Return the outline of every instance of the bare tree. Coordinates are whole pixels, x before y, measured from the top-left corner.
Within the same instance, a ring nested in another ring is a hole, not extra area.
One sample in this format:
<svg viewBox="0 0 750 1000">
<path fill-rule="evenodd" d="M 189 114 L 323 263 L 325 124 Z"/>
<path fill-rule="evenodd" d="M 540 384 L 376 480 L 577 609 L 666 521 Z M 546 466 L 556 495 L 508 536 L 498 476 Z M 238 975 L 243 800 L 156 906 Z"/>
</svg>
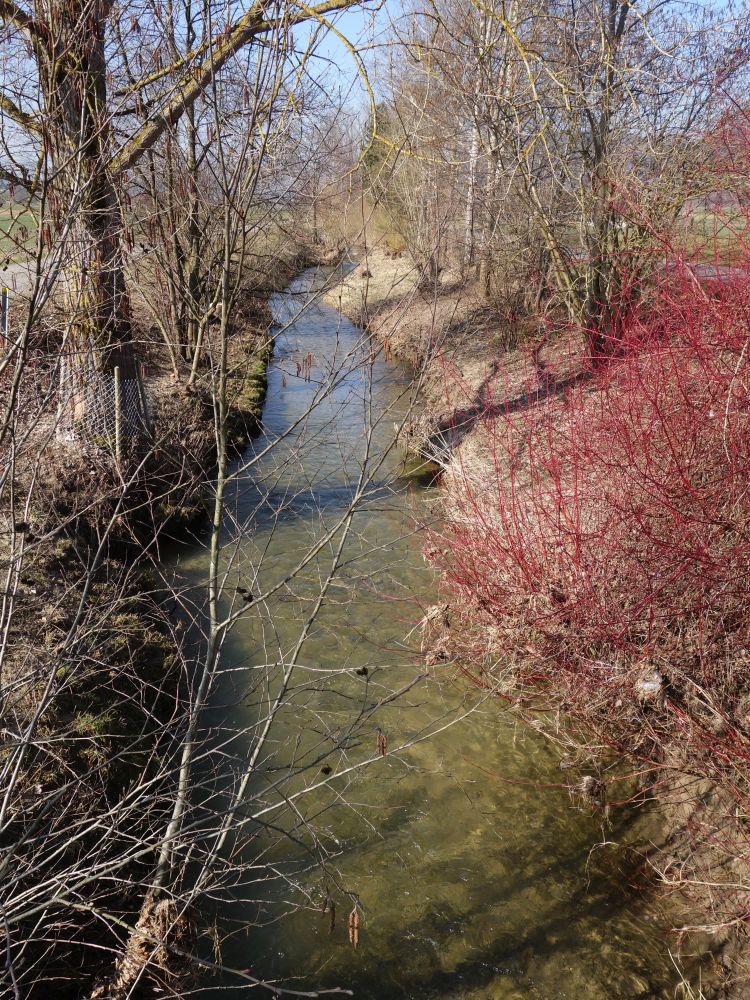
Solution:
<svg viewBox="0 0 750 1000">
<path fill-rule="evenodd" d="M 37 242 L 27 314 L 16 317 L 0 372 L 9 390 L 3 406 L 2 541 L 3 596 L 0 610 L 3 746 L 0 761 L 3 987 L 11 995 L 126 998 L 149 986 L 182 996 L 201 969 L 257 986 L 264 977 L 208 959 L 195 937 L 210 930 L 200 911 L 277 874 L 270 847 L 278 841 L 301 844 L 357 921 L 355 890 L 337 881 L 331 844 L 318 832 L 319 816 L 343 801 L 354 775 L 427 734 L 387 742 L 374 723 L 380 709 L 422 679 L 418 669 L 393 682 L 357 665 L 335 664 L 323 670 L 305 659 L 332 599 L 350 599 L 347 577 L 356 563 L 357 513 L 396 487 L 387 460 L 394 446 L 393 418 L 404 421 L 410 405 L 396 391 L 393 412 L 373 393 L 380 350 L 354 331 L 341 340 L 334 317 L 326 354 L 316 357 L 302 343 L 281 377 L 298 380 L 304 401 L 283 426 L 236 461 L 230 428 L 236 395 L 258 365 L 257 347 L 294 320 L 300 306 L 248 332 L 240 324 L 248 284 L 257 291 L 257 261 L 266 256 L 276 268 L 285 248 L 269 248 L 262 224 L 269 216 L 285 214 L 290 228 L 305 188 L 307 156 L 292 140 L 305 129 L 304 94 L 320 32 L 295 47 L 287 30 L 297 15 L 270 22 L 256 12 L 251 31 L 264 31 L 267 42 L 245 61 L 208 49 L 203 55 L 203 99 L 192 130 L 158 118 L 158 135 L 139 125 L 145 168 L 118 190 L 116 270 L 124 263 L 123 233 L 132 236 L 134 271 L 143 273 L 155 239 L 148 236 L 149 219 L 158 217 L 162 261 L 184 236 L 197 216 L 204 292 L 184 307 L 199 323 L 186 360 L 178 359 L 172 327 L 167 338 L 139 329 L 143 352 L 165 377 L 148 381 L 153 438 L 112 450 L 105 438 L 64 440 L 59 402 L 59 358 L 80 334 L 81 311 L 58 310 L 50 297 L 56 274 L 88 255 L 100 224 L 77 214 L 97 182 L 97 163 L 78 164 L 82 186 L 57 203 L 58 227 Z M 202 477 L 210 511 L 208 535 L 186 574 L 165 561 L 164 540 L 177 503 Z M 316 511 L 310 536 L 303 532 L 287 560 L 275 555 L 276 534 L 301 495 Z M 328 471 L 305 460 L 330 433 L 343 502 L 330 511 L 316 497 Z M 160 199 L 159 163 L 177 167 L 196 184 L 197 200 L 181 207 L 167 184 Z M 252 624 L 259 638 L 255 656 L 238 659 L 232 634 Z M 196 392 L 176 398 L 168 372 L 174 362 L 187 365 Z M 122 356 L 129 333 L 107 329 L 109 364 Z M 38 186 L 44 224 L 49 164 L 45 156 Z M 331 134 L 326 129 L 304 147 L 319 159 Z M 332 416 L 342 407 L 357 418 L 337 435 Z M 104 255 L 96 280 L 113 275 L 114 261 Z M 302 299 L 312 309 L 322 288 L 314 282 Z M 296 612 L 283 630 L 280 623 L 291 598 Z M 206 39 L 220 37 L 207 10 Z M 247 703 L 247 713 L 232 714 L 231 698 Z M 175 296 L 191 295 L 188 279 Z"/>
<path fill-rule="evenodd" d="M 199 10 L 129 5 L 122 9 L 86 0 L 71 7 L 45 3 L 28 9 L 9 1 L 0 10 L 18 74 L 10 78 L 2 99 L 2 117 L 13 124 L 6 131 L 4 178 L 41 198 L 40 230 L 47 246 L 65 236 L 69 245 L 65 267 L 75 340 L 82 350 L 93 349 L 97 365 L 108 372 L 118 366 L 125 378 L 136 378 L 130 310 L 123 264 L 122 200 L 127 196 L 127 173 L 187 116 L 187 172 L 197 169 L 194 106 L 243 48 L 257 44 L 284 49 L 296 24 L 310 20 L 319 24 L 326 16 L 351 5 L 352 0 L 293 10 L 284 5 L 221 6 L 221 14 L 206 4 Z M 192 217 L 188 251 L 195 256 L 197 235 Z M 187 279 L 192 288 L 196 279 L 189 265 Z"/>
<path fill-rule="evenodd" d="M 616 324 L 622 296 L 637 284 L 635 272 L 651 266 L 645 249 L 653 232 L 668 229 L 691 194 L 700 195 L 712 180 L 697 132 L 711 129 L 742 92 L 746 71 L 746 22 L 735 10 L 722 24 L 686 5 L 529 3 L 500 3 L 480 9 L 462 3 L 418 5 L 415 20 L 395 29 L 404 56 L 393 64 L 391 90 L 401 96 L 422 81 L 421 116 L 430 122 L 450 172 L 410 185 L 423 196 L 431 183 L 446 210 L 450 237 L 464 264 L 476 259 L 479 284 L 485 296 L 493 283 L 499 297 L 519 294 L 527 311 L 539 307 L 539 296 L 553 295 L 568 318 L 590 331 L 592 352 L 601 353 Z M 435 149 L 411 126 L 404 158 L 437 160 Z M 455 183 L 466 191 L 461 214 L 448 206 Z M 637 219 L 628 206 L 639 204 Z"/>
</svg>

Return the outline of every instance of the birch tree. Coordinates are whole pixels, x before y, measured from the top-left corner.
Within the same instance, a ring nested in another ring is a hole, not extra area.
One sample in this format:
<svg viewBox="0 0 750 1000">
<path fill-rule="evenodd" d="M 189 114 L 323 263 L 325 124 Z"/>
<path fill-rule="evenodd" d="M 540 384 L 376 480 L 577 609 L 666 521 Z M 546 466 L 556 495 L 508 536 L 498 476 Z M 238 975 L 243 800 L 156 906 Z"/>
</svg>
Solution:
<svg viewBox="0 0 750 1000">
<path fill-rule="evenodd" d="M 493 280 L 500 298 L 520 292 L 528 311 L 550 293 L 568 321 L 587 329 L 595 356 L 614 344 L 622 299 L 639 285 L 639 274 L 650 267 L 646 248 L 654 231 L 669 231 L 687 198 L 703 194 L 713 181 L 701 133 L 706 137 L 741 98 L 747 75 L 747 21 L 738 7 L 720 15 L 684 3 L 594 2 L 583 4 L 534 0 L 477 4 L 432 2 L 415 5 L 415 22 L 395 28 L 405 58 L 394 64 L 392 91 L 401 95 L 418 79 L 430 94 L 428 114 L 441 123 L 438 130 L 446 149 L 461 137 L 452 161 L 466 189 L 462 218 L 454 215 L 451 228 L 456 246 L 461 245 L 464 268 L 475 257 L 479 285 L 485 296 Z M 415 158 L 427 152 L 411 146 Z"/>
</svg>

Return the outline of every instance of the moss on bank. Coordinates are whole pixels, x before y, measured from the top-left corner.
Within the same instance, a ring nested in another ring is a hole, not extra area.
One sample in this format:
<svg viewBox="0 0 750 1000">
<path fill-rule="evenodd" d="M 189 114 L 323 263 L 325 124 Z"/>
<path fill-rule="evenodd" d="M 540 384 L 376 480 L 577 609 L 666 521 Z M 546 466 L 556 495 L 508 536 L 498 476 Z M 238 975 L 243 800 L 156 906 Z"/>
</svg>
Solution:
<svg viewBox="0 0 750 1000">
<path fill-rule="evenodd" d="M 263 322 L 258 324 L 258 318 L 249 326 L 255 335 L 243 334 L 233 340 L 230 356 L 227 394 L 228 410 L 228 439 L 231 448 L 238 452 L 260 431 L 263 405 L 266 397 L 268 382 L 268 368 L 274 353 L 274 339 L 270 332 L 272 320 L 267 303 L 263 303 Z"/>
</svg>

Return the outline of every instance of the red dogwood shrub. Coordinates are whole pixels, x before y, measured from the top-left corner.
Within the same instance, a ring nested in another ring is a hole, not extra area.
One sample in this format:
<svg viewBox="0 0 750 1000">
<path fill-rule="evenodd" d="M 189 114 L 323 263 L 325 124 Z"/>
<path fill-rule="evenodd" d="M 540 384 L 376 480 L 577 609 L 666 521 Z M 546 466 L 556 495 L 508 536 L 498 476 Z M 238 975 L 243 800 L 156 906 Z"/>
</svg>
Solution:
<svg viewBox="0 0 750 1000">
<path fill-rule="evenodd" d="M 524 372 L 520 352 L 497 359 L 480 389 L 457 392 L 467 403 L 439 431 L 454 448 L 447 466 L 446 518 L 427 552 L 442 570 L 448 601 L 428 616 L 426 629 L 441 632 L 430 662 L 452 657 L 478 682 L 514 701 L 565 748 L 569 766 L 597 767 L 603 758 L 635 761 L 635 772 L 672 804 L 674 827 L 681 825 L 687 845 L 681 860 L 661 864 L 663 881 L 700 897 L 701 906 L 714 908 L 708 930 L 743 924 L 750 913 L 750 887 L 745 860 L 750 854 L 750 247 L 747 198 L 743 189 L 728 196 L 725 188 L 749 176 L 750 131 L 742 120 L 720 137 L 725 146 L 716 158 L 720 198 L 695 198 L 706 241 L 689 246 L 691 218 L 680 219 L 674 233 L 651 236 L 652 267 L 624 261 L 623 302 L 607 306 L 616 323 L 595 339 L 588 330 L 567 331 L 529 348 Z M 607 782 L 589 775 L 570 788 L 604 788 Z M 628 799 L 606 788 L 600 798 Z"/>
<path fill-rule="evenodd" d="M 600 735 L 622 750 L 643 736 L 643 705 L 650 702 L 652 740 L 642 749 L 647 760 L 658 759 L 668 731 L 703 750 L 707 743 L 750 760 L 750 303 L 750 261 L 746 257 L 727 267 L 693 263 L 670 251 L 664 265 L 654 269 L 639 307 L 622 310 L 615 356 L 566 379 L 547 369 L 536 389 L 510 402 L 500 394 L 501 376 L 484 393 L 479 417 L 484 456 L 464 465 L 460 448 L 452 461 L 449 515 L 437 551 L 460 623 L 452 632 L 464 663 L 486 663 L 488 641 L 497 663 L 513 663 L 513 690 L 547 708 L 556 705 L 598 729 Z"/>
</svg>

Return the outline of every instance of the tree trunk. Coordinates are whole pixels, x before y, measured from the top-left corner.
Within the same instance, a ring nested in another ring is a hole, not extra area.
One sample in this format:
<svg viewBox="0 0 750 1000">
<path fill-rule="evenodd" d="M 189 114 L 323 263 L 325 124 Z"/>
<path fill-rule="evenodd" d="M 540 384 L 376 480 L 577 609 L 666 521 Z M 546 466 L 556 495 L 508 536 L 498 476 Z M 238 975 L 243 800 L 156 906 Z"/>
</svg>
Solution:
<svg viewBox="0 0 750 1000">
<path fill-rule="evenodd" d="M 492 244 L 496 222 L 496 195 L 499 177 L 500 163 L 498 152 L 493 148 L 489 152 L 485 182 L 484 222 L 478 271 L 478 281 L 481 294 L 484 298 L 489 298 L 491 293 L 492 251 Z"/>
<path fill-rule="evenodd" d="M 469 156 L 469 171 L 464 223 L 464 255 L 463 264 L 465 277 L 467 276 L 473 262 L 475 253 L 474 240 L 476 189 L 476 170 L 480 147 L 480 140 L 479 131 L 476 125 L 472 123 L 472 135 Z"/>
<path fill-rule="evenodd" d="M 202 313 L 200 264 L 201 242 L 201 227 L 199 217 L 197 134 L 194 110 L 192 106 L 186 113 L 187 173 L 188 195 L 188 214 L 186 231 L 187 243 L 187 259 L 182 293 L 185 299 L 183 308 L 184 320 L 184 329 L 180 332 L 183 343 L 183 357 L 190 362 L 195 361 L 198 347 L 199 317 Z"/>
<path fill-rule="evenodd" d="M 57 7 L 41 60 L 41 77 L 49 123 L 49 142 L 54 172 L 51 190 L 69 212 L 75 212 L 76 222 L 72 238 L 68 281 L 77 347 L 94 349 L 98 369 L 109 371 L 119 365 L 124 378 L 135 377 L 130 311 L 123 268 L 121 211 L 115 186 L 107 168 L 110 142 L 104 40 L 105 26 L 110 4 L 97 0 L 89 4 L 78 0 L 72 9 Z"/>
<path fill-rule="evenodd" d="M 76 219 L 67 238 L 66 292 L 71 324 L 71 407 L 73 423 L 97 434 L 111 435 L 115 411 L 124 401 L 115 399 L 114 369 L 118 367 L 125 393 L 123 411 L 125 433 L 134 430 L 133 421 L 143 422 L 142 399 L 132 341 L 131 315 L 124 274 L 121 210 L 116 187 L 107 169 L 109 146 L 104 29 L 110 6 L 97 0 L 88 5 L 77 0 L 72 9 L 54 6 L 49 30 L 36 44 L 49 127 L 44 138 L 53 169 L 49 197 L 58 207 L 57 217 Z"/>
<path fill-rule="evenodd" d="M 70 306 L 73 311 L 75 348 L 82 353 L 92 352 L 97 371 L 110 372 L 118 366 L 124 379 L 135 379 L 137 374 L 133 349 L 130 305 L 126 288 L 122 254 L 120 213 L 115 189 L 105 171 L 95 171 L 80 200 L 81 205 L 73 243 L 73 256 L 70 280 Z"/>
<path fill-rule="evenodd" d="M 71 265 L 68 277 L 68 301 L 72 325 L 68 403 L 72 419 L 68 431 L 114 446 L 116 425 L 119 419 L 122 438 L 126 441 L 141 437 L 147 425 L 145 402 L 133 347 L 130 308 L 124 275 L 119 207 L 115 190 L 106 172 L 98 170 L 91 175 L 89 184 L 79 194 L 80 208 L 71 242 Z"/>
</svg>

